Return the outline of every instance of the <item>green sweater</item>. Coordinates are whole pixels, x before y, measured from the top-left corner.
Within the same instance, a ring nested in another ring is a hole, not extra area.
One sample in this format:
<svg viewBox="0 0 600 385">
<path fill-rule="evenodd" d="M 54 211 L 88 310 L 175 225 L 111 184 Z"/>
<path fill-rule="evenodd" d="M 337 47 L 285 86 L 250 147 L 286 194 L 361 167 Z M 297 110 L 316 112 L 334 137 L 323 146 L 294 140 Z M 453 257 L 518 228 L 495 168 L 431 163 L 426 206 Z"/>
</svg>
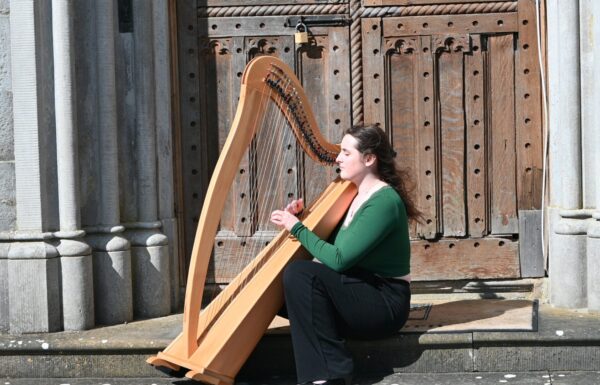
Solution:
<svg viewBox="0 0 600 385">
<path fill-rule="evenodd" d="M 344 226 L 343 222 L 336 228 L 328 241 L 322 240 L 300 222 L 296 223 L 291 230 L 291 234 L 296 237 L 309 253 L 327 266 L 336 271 L 341 272 L 353 267 L 358 267 L 380 275 L 386 277 L 402 276 L 410 273 L 410 245 L 406 210 L 403 202 L 397 192 L 391 186 L 386 186 L 373 193 L 369 199 L 360 206 L 348 226 Z"/>
</svg>

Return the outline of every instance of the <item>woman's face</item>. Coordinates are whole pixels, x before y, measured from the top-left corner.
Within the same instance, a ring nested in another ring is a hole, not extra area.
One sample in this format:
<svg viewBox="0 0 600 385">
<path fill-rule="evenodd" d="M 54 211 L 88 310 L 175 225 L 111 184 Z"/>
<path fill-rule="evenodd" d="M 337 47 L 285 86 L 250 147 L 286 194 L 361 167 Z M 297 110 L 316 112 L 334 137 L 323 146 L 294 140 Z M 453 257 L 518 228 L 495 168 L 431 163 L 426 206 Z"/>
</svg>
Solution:
<svg viewBox="0 0 600 385">
<path fill-rule="evenodd" d="M 341 144 L 341 150 L 336 159 L 340 170 L 340 177 L 345 180 L 349 180 L 356 183 L 361 181 L 366 174 L 370 172 L 369 165 L 373 164 L 369 158 L 375 158 L 372 156 L 365 156 L 357 150 L 358 141 L 352 136 L 347 133 L 343 138 Z"/>
</svg>

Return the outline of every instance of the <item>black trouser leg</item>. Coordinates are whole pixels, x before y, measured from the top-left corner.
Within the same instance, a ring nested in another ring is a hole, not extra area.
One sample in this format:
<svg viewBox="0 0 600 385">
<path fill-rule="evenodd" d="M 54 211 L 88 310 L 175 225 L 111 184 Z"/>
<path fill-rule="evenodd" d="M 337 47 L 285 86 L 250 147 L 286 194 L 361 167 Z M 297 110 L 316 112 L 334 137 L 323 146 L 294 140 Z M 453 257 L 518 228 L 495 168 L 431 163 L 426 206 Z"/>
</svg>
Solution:
<svg viewBox="0 0 600 385">
<path fill-rule="evenodd" d="M 410 291 L 408 287 L 402 287 L 398 290 L 370 276 L 366 277 L 349 274 L 337 273 L 326 266 L 312 261 L 294 261 L 286 269 L 284 275 L 284 285 L 286 306 L 290 324 L 298 378 L 299 382 L 347 377 L 352 374 L 353 364 L 350 352 L 346 349 L 344 337 L 349 336 L 364 338 L 375 338 L 390 334 L 398 330 L 406 321 L 410 304 Z"/>
</svg>

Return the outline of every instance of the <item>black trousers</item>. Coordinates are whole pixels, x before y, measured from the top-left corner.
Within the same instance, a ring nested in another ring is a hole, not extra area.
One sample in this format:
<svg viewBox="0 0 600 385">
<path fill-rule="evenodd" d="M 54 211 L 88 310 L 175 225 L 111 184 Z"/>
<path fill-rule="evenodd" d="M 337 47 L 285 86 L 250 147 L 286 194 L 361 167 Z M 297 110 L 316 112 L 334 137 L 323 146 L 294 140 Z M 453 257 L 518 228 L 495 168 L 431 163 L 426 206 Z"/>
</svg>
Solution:
<svg viewBox="0 0 600 385">
<path fill-rule="evenodd" d="M 345 338 L 374 339 L 390 335 L 398 331 L 407 320 L 410 308 L 410 288 L 407 282 L 398 280 L 389 281 L 362 270 L 354 270 L 342 273 L 338 273 L 324 265 L 313 261 L 299 260 L 291 263 L 284 272 L 285 307 L 281 313 L 289 318 L 298 382 L 350 377 L 353 371 L 353 359 L 345 344 Z"/>
</svg>

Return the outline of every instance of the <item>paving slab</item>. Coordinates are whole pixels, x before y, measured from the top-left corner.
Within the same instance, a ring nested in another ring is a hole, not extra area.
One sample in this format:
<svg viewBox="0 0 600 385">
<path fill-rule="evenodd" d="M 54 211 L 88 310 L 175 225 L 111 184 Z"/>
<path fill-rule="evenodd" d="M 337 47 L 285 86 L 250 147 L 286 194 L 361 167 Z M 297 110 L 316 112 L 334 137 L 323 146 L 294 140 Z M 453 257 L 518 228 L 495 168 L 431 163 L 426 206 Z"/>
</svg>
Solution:
<svg viewBox="0 0 600 385">
<path fill-rule="evenodd" d="M 354 355 L 357 375 L 369 375 L 373 373 L 386 373 L 388 377 L 394 373 L 445 373 L 559 371 L 600 371 L 600 314 L 556 309 L 542 304 L 539 309 L 538 330 L 534 332 L 467 332 L 443 333 L 403 332 L 387 339 L 371 341 L 348 341 Z M 144 362 L 146 358 L 165 348 L 181 331 L 182 318 L 180 314 L 167 317 L 95 329 L 89 331 L 34 334 L 15 336 L 0 334 L 0 378 L 75 378 L 79 377 L 98 378 L 159 378 L 162 374 Z M 240 373 L 239 378 L 264 380 L 264 373 L 281 378 L 293 378 L 295 371 L 290 334 L 271 334 L 263 338 Z M 589 377 L 580 376 L 583 382 Z"/>
<path fill-rule="evenodd" d="M 600 378 L 596 372 L 559 373 L 541 372 L 515 373 L 498 372 L 500 373 L 441 373 L 431 374 L 399 373 L 382 376 L 358 378 L 353 381 L 353 385 L 485 385 L 489 384 L 532 385 L 595 385 Z M 34 379 L 22 378 L 20 379 L 4 379 L 0 384 L 9 385 L 199 385 L 199 383 L 186 379 L 150 378 L 85 378 L 75 379 L 71 378 L 41 379 Z M 259 381 L 253 381 L 239 380 L 235 385 L 295 385 L 295 379 L 288 377 L 273 376 Z"/>
</svg>

